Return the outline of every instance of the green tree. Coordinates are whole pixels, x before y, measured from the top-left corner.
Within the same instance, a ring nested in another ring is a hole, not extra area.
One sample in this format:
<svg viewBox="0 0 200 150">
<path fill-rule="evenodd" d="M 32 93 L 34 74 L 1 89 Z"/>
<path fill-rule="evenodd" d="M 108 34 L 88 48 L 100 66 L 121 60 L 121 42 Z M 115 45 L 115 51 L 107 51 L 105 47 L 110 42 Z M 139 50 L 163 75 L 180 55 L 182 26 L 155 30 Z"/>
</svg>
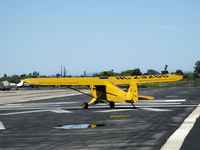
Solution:
<svg viewBox="0 0 200 150">
<path fill-rule="evenodd" d="M 154 75 L 161 74 L 157 71 L 152 69 L 148 69 L 146 74 L 150 75 Z"/>
<path fill-rule="evenodd" d="M 56 76 L 57 78 L 62 76 L 60 75 L 62 74 L 57 73 Z"/>
<path fill-rule="evenodd" d="M 40 72 L 34 71 L 33 73 L 33 77 L 39 77 L 40 74 L 38 73 Z"/>
<path fill-rule="evenodd" d="M 200 73 L 200 61 L 198 61 L 196 63 L 195 62 L 194 73 Z"/>
<path fill-rule="evenodd" d="M 130 76 L 137 75 L 142 75 L 142 73 L 139 68 L 137 68 L 135 69 L 123 71 L 122 70 L 121 75 L 132 75 Z"/>
<path fill-rule="evenodd" d="M 3 78 L 4 76 L 4 78 L 8 77 L 7 74 L 4 74 Z"/>
<path fill-rule="evenodd" d="M 96 76 L 101 77 L 110 76 L 114 76 L 118 74 L 116 73 L 112 70 L 109 71 L 105 71 L 98 73 L 93 74 L 94 78 Z"/>
<path fill-rule="evenodd" d="M 9 82 L 15 83 L 19 83 L 21 79 L 20 78 L 18 75 L 14 75 L 9 78 Z"/>
<path fill-rule="evenodd" d="M 21 74 L 19 77 L 21 78 L 19 79 L 24 79 L 29 77 L 29 76 L 25 74 Z"/>
<path fill-rule="evenodd" d="M 40 77 L 38 76 L 40 75 L 39 72 L 35 71 L 33 73 L 29 73 L 29 77 L 34 78 Z"/>
<path fill-rule="evenodd" d="M 176 70 L 175 74 L 180 75 L 184 75 L 183 71 L 179 69 L 177 70 Z"/>
</svg>

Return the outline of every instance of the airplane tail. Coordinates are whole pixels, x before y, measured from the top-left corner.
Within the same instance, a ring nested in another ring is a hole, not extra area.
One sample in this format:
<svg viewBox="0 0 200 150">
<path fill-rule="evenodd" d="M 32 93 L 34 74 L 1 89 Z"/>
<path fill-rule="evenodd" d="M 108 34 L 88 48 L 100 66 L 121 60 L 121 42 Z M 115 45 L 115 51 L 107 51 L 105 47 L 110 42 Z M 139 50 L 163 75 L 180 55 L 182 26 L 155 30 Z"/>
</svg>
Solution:
<svg viewBox="0 0 200 150">
<path fill-rule="evenodd" d="M 137 83 L 135 82 L 131 82 L 131 83 L 126 96 L 127 102 L 130 102 L 128 101 L 133 102 L 137 102 L 138 100 L 138 96 L 139 98 L 138 94 L 138 90 Z"/>
</svg>

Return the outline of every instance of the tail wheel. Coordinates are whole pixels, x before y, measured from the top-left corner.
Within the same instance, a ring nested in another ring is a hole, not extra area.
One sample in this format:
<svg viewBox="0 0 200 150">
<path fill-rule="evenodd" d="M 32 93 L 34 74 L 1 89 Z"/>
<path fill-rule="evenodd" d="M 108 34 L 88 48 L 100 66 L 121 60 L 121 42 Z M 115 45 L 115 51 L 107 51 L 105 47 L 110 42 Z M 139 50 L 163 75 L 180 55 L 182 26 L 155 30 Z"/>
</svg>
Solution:
<svg viewBox="0 0 200 150">
<path fill-rule="evenodd" d="M 115 108 L 115 103 L 113 101 L 109 101 L 111 102 L 108 104 L 110 104 L 110 108 Z"/>
<path fill-rule="evenodd" d="M 89 104 L 86 102 L 84 103 L 83 104 L 83 109 L 88 109 Z"/>
</svg>

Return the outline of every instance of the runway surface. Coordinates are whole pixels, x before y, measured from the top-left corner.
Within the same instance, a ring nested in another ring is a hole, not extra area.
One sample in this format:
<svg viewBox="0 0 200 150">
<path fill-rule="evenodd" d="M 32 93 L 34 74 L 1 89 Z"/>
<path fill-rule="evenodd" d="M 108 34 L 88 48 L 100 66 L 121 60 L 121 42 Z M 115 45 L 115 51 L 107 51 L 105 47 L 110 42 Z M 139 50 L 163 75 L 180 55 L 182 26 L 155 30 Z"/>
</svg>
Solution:
<svg viewBox="0 0 200 150">
<path fill-rule="evenodd" d="M 55 98 L 40 99 L 40 96 L 31 101 L 23 97 L 23 102 L 12 102 L 8 99 L 12 98 L 8 93 L 8 97 L 4 92 L 4 98 L 6 102 L 1 102 L 0 109 L 0 149 L 5 150 L 11 150 L 15 149 L 22 150 L 34 150 L 39 149 L 47 150 L 51 149 L 60 150 L 66 149 L 75 150 L 96 150 L 119 149 L 142 150 L 179 149 L 184 150 L 189 149 L 196 150 L 200 149 L 199 137 L 200 133 L 199 129 L 200 125 L 199 113 L 200 93 L 200 87 L 181 87 L 177 88 L 174 87 L 170 88 L 151 88 L 143 89 L 139 92 L 142 95 L 156 96 L 156 100 L 140 100 L 136 105 L 137 109 L 133 109 L 130 104 L 116 104 L 116 109 L 110 109 L 108 105 L 103 103 L 91 106 L 87 110 L 83 110 L 81 105 L 82 103 L 91 99 L 90 97 L 69 91 L 65 92 L 68 93 L 62 97 L 55 96 Z M 17 95 L 16 99 L 20 99 Z"/>
</svg>

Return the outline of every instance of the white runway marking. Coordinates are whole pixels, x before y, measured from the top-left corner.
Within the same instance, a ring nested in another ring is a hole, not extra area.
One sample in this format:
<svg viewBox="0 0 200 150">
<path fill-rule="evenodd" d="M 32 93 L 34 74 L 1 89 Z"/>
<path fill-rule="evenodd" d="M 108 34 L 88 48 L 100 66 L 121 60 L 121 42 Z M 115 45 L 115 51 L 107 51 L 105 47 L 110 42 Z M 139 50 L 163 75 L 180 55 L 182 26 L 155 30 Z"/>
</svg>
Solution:
<svg viewBox="0 0 200 150">
<path fill-rule="evenodd" d="M 152 100 L 140 100 L 137 102 L 162 102 L 160 103 L 165 102 L 183 102 L 187 100 L 185 99 L 167 99 L 169 100 L 163 99 L 164 100 L 160 99 L 156 99 Z"/>
<path fill-rule="evenodd" d="M 151 102 L 143 103 L 139 102 L 134 104 L 140 104 L 153 105 L 171 105 L 169 104 L 174 105 L 178 105 L 182 103 L 163 103 Z"/>
<path fill-rule="evenodd" d="M 51 111 L 49 112 L 60 113 L 74 113 L 71 111 L 69 111 L 61 109 L 44 109 L 40 110 L 26 111 L 17 112 L 9 113 L 4 113 L 0 114 L 1 115 L 13 115 L 22 114 L 31 113 L 44 112 Z"/>
<path fill-rule="evenodd" d="M 187 100 L 185 99 L 178 99 L 174 100 L 163 100 L 166 102 L 183 102 Z"/>
<path fill-rule="evenodd" d="M 80 102 L 69 101 L 65 102 L 53 102 L 35 103 L 23 103 L 11 104 L 7 104 L 0 106 L 0 110 L 11 110 L 15 109 L 18 110 L 18 112 L 14 112 L 1 114 L 0 115 L 8 115 L 23 114 L 28 113 L 41 112 L 50 111 L 56 113 L 74 113 L 65 109 L 80 109 L 83 107 L 73 107 L 75 106 L 69 107 L 71 104 L 75 104 Z M 161 99 L 157 99 L 155 100 L 139 100 L 136 104 L 135 102 L 136 107 L 146 110 L 158 112 L 171 111 L 173 111 L 169 109 L 165 109 L 163 108 L 182 107 L 193 107 L 198 105 L 182 105 L 181 103 L 187 100 L 185 99 Z M 96 112 L 109 112 L 126 111 L 133 110 L 133 108 L 131 104 L 127 103 L 114 103 L 116 104 L 116 108 L 122 108 L 120 109 L 115 109 L 95 111 Z M 106 108 L 110 107 L 108 105 L 104 103 L 105 104 L 98 104 L 95 106 L 90 106 L 93 108 Z M 63 104 L 67 104 L 68 106 L 63 107 Z M 24 109 L 27 111 L 20 111 L 21 110 L 22 110 Z"/>
<path fill-rule="evenodd" d="M 6 113 L 0 114 L 1 115 L 10 115 L 23 114 L 29 113 L 42 112 L 49 111 L 47 110 L 36 110 L 32 111 L 24 111 L 20 112 Z"/>
<path fill-rule="evenodd" d="M 174 108 L 181 107 L 195 107 L 199 105 L 173 105 L 167 104 L 169 105 L 148 105 L 150 106 L 146 105 L 142 106 L 144 105 L 137 105 L 135 106 L 140 108 L 141 107 L 148 107 L 146 108 L 150 107 L 148 108 L 156 107 L 167 108 L 171 108 L 176 107 Z"/>
<path fill-rule="evenodd" d="M 1 121 L 0 122 L 0 130 L 5 130 L 5 127 Z"/>
<path fill-rule="evenodd" d="M 196 121 L 196 120 L 200 115 L 200 103 L 195 110 L 186 118 L 182 124 L 170 137 L 162 147 L 161 150 L 179 150 L 181 147 L 186 137 L 190 131 L 193 127 Z"/>
<path fill-rule="evenodd" d="M 161 112 L 172 111 L 172 110 L 167 109 L 163 109 L 153 108 L 142 108 L 140 109 L 151 111 Z"/>
<path fill-rule="evenodd" d="M 113 110 L 108 110 L 96 111 L 94 112 L 114 112 L 125 111 L 129 111 L 134 109 L 111 109 Z"/>
<path fill-rule="evenodd" d="M 49 102 L 46 103 L 24 103 L 12 104 L 8 104 L 0 106 L 0 110 L 11 110 L 15 109 L 20 110 L 27 109 L 25 110 L 30 109 L 41 109 L 45 110 L 49 108 L 47 107 L 62 107 L 64 103 L 65 104 L 70 104 L 68 105 L 77 103 L 79 102 L 53 102 L 55 103 L 51 102 L 47 103 Z"/>
<path fill-rule="evenodd" d="M 55 113 L 74 113 L 71 111 L 69 111 L 61 109 L 56 109 L 52 110 L 48 110 Z"/>
</svg>

